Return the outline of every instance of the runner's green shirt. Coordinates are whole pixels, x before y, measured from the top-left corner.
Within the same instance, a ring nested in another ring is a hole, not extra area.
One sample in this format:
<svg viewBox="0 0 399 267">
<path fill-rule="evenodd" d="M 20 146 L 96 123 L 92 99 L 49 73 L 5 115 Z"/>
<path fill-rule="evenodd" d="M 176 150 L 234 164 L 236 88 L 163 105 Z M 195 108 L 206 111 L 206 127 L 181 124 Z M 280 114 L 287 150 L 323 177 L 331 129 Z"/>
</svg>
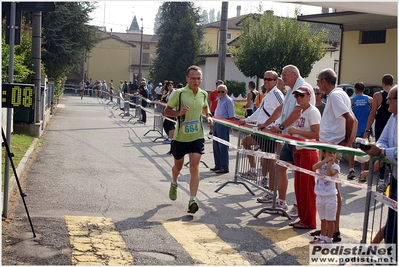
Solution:
<svg viewBox="0 0 399 267">
<path fill-rule="evenodd" d="M 174 140 L 182 142 L 191 142 L 200 139 L 204 138 L 204 131 L 202 121 L 203 121 L 201 116 L 203 107 L 207 105 L 208 93 L 202 89 L 198 88 L 197 94 L 194 97 L 193 91 L 186 86 L 186 87 L 176 90 L 176 91 L 169 100 L 167 104 L 170 107 L 179 110 L 186 105 L 190 107 L 186 114 L 177 118 L 177 124 L 176 129 L 174 133 Z"/>
</svg>

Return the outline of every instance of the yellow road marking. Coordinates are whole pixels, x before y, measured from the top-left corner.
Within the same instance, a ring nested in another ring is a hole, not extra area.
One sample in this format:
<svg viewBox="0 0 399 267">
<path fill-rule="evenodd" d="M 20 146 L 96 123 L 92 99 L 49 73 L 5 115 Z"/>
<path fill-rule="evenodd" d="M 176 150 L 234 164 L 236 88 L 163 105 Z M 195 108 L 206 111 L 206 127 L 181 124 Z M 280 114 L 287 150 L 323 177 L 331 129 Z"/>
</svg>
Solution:
<svg viewBox="0 0 399 267">
<path fill-rule="evenodd" d="M 284 251 L 295 257 L 301 265 L 309 265 L 309 243 L 310 239 L 303 236 L 304 235 L 308 235 L 308 233 L 301 235 L 296 232 L 290 228 L 263 227 L 251 226 L 252 230 L 253 229 L 265 237 L 273 241 L 274 245 L 278 246 Z"/>
<path fill-rule="evenodd" d="M 202 223 L 190 222 L 175 222 L 163 221 L 162 223 L 165 228 L 190 255 L 193 258 L 206 265 L 251 265 L 248 261 L 242 258 L 241 255 L 228 244 L 221 239 L 208 227 Z"/>
<path fill-rule="evenodd" d="M 357 241 L 360 243 L 360 240 L 361 242 L 363 232 L 358 230 L 354 230 L 350 229 L 340 228 L 341 237 L 343 241 L 344 244 L 345 238 L 341 235 L 344 235 Z M 368 240 L 370 240 L 370 232 L 368 232 Z M 374 232 L 377 233 L 378 231 L 378 230 Z M 347 243 L 351 243 L 353 242 L 349 242 Z"/>
<path fill-rule="evenodd" d="M 64 216 L 69 233 L 71 246 L 72 246 L 72 265 L 133 265 L 133 258 L 129 251 L 127 250 L 126 245 L 119 233 L 116 229 L 110 218 L 81 216 Z"/>
</svg>

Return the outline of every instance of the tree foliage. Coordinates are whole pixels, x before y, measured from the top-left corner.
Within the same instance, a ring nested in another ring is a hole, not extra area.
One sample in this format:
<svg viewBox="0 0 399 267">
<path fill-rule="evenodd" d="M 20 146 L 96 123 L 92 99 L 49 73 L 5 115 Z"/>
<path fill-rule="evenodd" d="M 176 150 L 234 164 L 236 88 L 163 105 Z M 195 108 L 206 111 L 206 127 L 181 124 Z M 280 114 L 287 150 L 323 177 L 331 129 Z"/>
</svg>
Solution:
<svg viewBox="0 0 399 267">
<path fill-rule="evenodd" d="M 77 67 L 81 68 L 84 61 L 85 54 L 93 48 L 98 41 L 96 35 L 97 27 L 89 25 L 90 18 L 89 15 L 95 7 L 93 2 L 74 2 L 55 2 L 56 10 L 52 12 L 43 12 L 43 34 L 42 57 L 48 77 L 53 77 L 56 81 L 61 79 L 69 73 L 73 69 Z"/>
<path fill-rule="evenodd" d="M 153 33 L 156 34 L 156 31 L 157 33 L 159 26 L 160 28 L 160 24 L 161 10 L 161 6 L 159 6 L 157 13 L 154 20 L 154 28 Z"/>
<path fill-rule="evenodd" d="M 216 20 L 215 14 L 215 10 L 213 7 L 211 10 L 210 8 L 209 17 L 209 23 L 215 22 Z"/>
<path fill-rule="evenodd" d="M 209 21 L 208 12 L 205 10 L 202 11 L 201 20 L 201 24 L 202 24 L 204 25 L 209 23 Z"/>
<path fill-rule="evenodd" d="M 324 32 L 311 32 L 310 27 L 308 23 L 300 22 L 295 19 L 299 12 L 297 8 L 295 11 L 295 18 L 282 18 L 274 16 L 272 12 L 266 12 L 259 16 L 253 15 L 247 16 L 243 21 L 242 33 L 239 38 L 239 47 L 235 50 L 234 57 L 235 64 L 246 77 L 262 76 L 266 70 L 274 70 L 280 74 L 283 67 L 289 64 L 297 65 L 303 77 L 307 77 L 310 73 L 314 64 L 323 57 L 325 52 L 323 43 L 326 35 Z"/>
<path fill-rule="evenodd" d="M 233 97 L 238 97 L 239 95 L 246 96 L 246 83 L 232 80 L 227 80 L 223 83 L 227 86 L 229 94 L 235 96 Z"/>
<path fill-rule="evenodd" d="M 13 82 L 18 83 L 31 83 L 31 76 L 33 73 L 33 69 L 31 51 L 31 47 L 32 43 L 31 38 L 32 35 L 31 32 L 30 24 L 23 22 L 22 24 L 21 37 L 21 41 L 19 45 L 15 45 L 14 50 L 14 69 Z M 5 43 L 5 38 L 2 38 L 2 82 L 7 82 L 8 76 L 9 58 L 10 49 L 9 45 Z M 3 36 L 5 36 L 6 24 L 3 20 L 2 28 Z"/>
<path fill-rule="evenodd" d="M 150 77 L 152 81 L 162 81 L 166 79 L 173 80 L 176 84 L 180 82 L 185 84 L 185 76 L 187 68 L 192 65 L 197 61 L 196 57 L 200 51 L 201 41 L 203 37 L 203 29 L 200 25 L 201 16 L 199 13 L 200 8 L 196 8 L 192 2 L 164 2 L 161 7 L 160 18 L 160 25 L 156 33 L 159 37 L 156 53 L 157 55 L 150 70 Z"/>
</svg>

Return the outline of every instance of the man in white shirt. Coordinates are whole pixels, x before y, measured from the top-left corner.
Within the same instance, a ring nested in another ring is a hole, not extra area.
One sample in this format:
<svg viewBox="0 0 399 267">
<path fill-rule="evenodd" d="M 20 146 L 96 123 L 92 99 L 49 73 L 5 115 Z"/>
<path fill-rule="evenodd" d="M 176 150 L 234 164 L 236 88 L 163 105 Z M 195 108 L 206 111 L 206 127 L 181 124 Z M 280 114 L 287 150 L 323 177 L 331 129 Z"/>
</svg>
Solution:
<svg viewBox="0 0 399 267">
<path fill-rule="evenodd" d="M 283 103 L 284 96 L 282 92 L 276 87 L 278 78 L 278 74 L 274 71 L 266 71 L 264 74 L 264 86 L 266 89 L 265 96 L 263 97 L 258 109 L 249 118 L 239 120 L 239 125 L 251 122 L 257 122 L 257 125 L 262 124 L 267 120 L 277 107 Z M 259 145 L 263 152 L 274 153 L 276 144 L 274 141 L 256 136 L 249 135 L 242 140 L 242 144 L 245 149 L 249 149 L 253 146 L 257 146 Z M 262 186 L 265 187 L 274 188 L 275 167 L 274 166 L 276 161 L 268 159 L 262 159 Z M 249 171 L 239 173 L 241 176 L 250 180 L 257 180 L 257 175 L 255 158 L 252 156 L 248 156 L 250 167 Z M 271 122 L 272 125 L 275 122 Z"/>
<path fill-rule="evenodd" d="M 156 95 L 156 100 L 161 100 L 162 94 L 162 83 L 157 84 L 159 85 L 154 89 L 154 91 Z"/>
<path fill-rule="evenodd" d="M 320 91 L 329 96 L 324 110 L 320 125 L 320 132 L 319 137 L 321 142 L 327 142 L 339 145 L 351 147 L 356 135 L 357 127 L 357 120 L 352 111 L 350 98 L 348 96 L 341 88 L 336 87 L 337 77 L 334 71 L 328 68 L 320 71 L 318 75 L 317 82 Z M 335 226 L 334 238 L 333 242 L 337 242 L 341 241 L 339 227 L 340 214 L 342 202 L 339 188 L 338 186 L 337 202 L 338 202 Z M 342 157 L 337 155 L 338 162 Z"/>
<path fill-rule="evenodd" d="M 266 122 L 258 126 L 258 128 L 263 128 L 280 117 L 281 124 L 270 127 L 270 131 L 277 133 L 282 131 L 285 135 L 287 133 L 286 128 L 296 122 L 300 115 L 302 109 L 298 106 L 295 98 L 293 94 L 300 86 L 305 86 L 311 89 L 313 87 L 309 84 L 301 77 L 299 69 L 293 65 L 288 65 L 283 68 L 282 77 L 285 85 L 289 87 L 286 93 L 283 104 L 276 108 Z M 286 196 L 288 184 L 287 168 L 279 165 L 278 168 L 278 198 L 276 207 L 280 208 L 284 210 L 289 210 L 286 201 Z M 285 144 L 280 151 L 280 159 L 293 164 L 294 161 L 293 154 L 295 150 L 295 146 L 287 144 Z M 256 199 L 259 202 L 271 202 L 273 197 L 267 193 L 264 197 Z M 292 217 L 297 217 L 297 210 L 295 205 L 288 214 Z M 312 89 L 311 92 L 310 104 L 315 105 L 315 95 Z"/>
</svg>

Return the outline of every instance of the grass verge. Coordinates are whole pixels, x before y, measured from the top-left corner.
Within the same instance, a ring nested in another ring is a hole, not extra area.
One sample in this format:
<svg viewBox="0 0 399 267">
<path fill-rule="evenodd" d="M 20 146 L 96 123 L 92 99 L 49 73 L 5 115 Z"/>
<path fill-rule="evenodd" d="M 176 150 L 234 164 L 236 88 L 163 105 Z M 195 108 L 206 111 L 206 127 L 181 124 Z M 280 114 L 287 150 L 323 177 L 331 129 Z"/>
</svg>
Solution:
<svg viewBox="0 0 399 267">
<path fill-rule="evenodd" d="M 16 169 L 22 158 L 31 145 L 35 137 L 30 136 L 21 134 L 12 134 L 10 143 L 11 141 L 10 149 L 14 156 L 12 159 Z M 5 163 L 6 153 L 6 149 L 4 145 L 2 148 L 2 178 L 1 176 L 2 182 L 2 191 L 3 189 L 4 179 Z M 10 163 L 10 178 L 14 175 Z"/>
</svg>

